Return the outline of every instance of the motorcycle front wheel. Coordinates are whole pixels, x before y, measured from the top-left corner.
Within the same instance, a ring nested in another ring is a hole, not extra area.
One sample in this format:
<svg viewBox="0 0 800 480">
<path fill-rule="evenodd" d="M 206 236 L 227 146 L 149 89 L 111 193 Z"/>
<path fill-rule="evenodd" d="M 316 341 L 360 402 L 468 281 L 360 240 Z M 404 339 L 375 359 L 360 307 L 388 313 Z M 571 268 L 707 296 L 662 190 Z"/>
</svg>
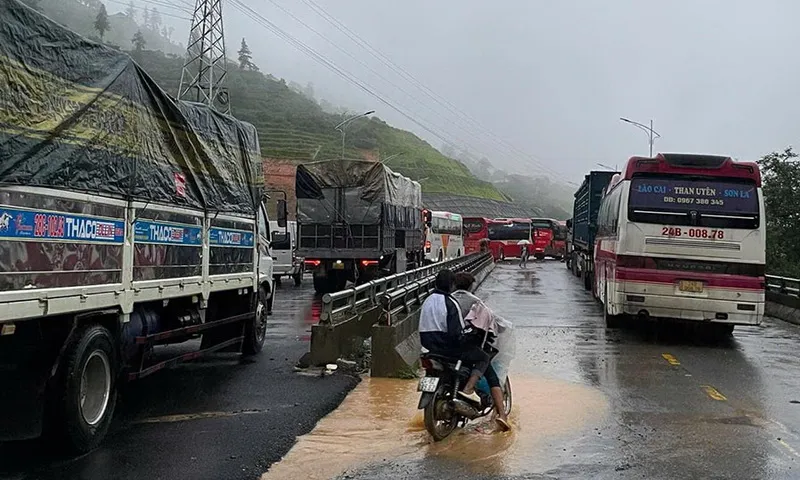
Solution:
<svg viewBox="0 0 800 480">
<path fill-rule="evenodd" d="M 458 416 L 447 406 L 450 400 L 449 395 L 441 391 L 434 393 L 434 397 L 424 409 L 424 422 L 426 429 L 435 441 L 440 441 L 446 438 L 454 431 L 458 424 Z"/>
</svg>

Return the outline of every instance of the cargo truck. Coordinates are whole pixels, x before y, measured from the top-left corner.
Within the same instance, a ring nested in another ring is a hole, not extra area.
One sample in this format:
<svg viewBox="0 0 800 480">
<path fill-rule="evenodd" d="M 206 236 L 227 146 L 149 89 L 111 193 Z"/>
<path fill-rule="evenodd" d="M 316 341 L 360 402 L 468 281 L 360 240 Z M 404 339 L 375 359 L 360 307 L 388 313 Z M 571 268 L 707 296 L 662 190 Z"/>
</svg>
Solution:
<svg viewBox="0 0 800 480">
<path fill-rule="evenodd" d="M 569 223 L 570 231 L 569 243 L 570 247 L 569 257 L 569 266 L 573 274 L 581 278 L 586 289 L 590 290 L 593 284 L 593 261 L 594 242 L 597 231 L 597 216 L 604 189 L 608 186 L 611 178 L 619 172 L 601 171 L 591 171 L 585 178 L 581 186 L 574 194 L 573 217 Z"/>
<path fill-rule="evenodd" d="M 363 160 L 338 159 L 310 163 L 298 166 L 296 173 L 297 218 L 299 247 L 297 255 L 304 259 L 306 271 L 312 272 L 315 291 L 319 293 L 328 293 L 343 289 L 348 281 L 359 283 L 368 281 L 382 275 L 400 272 L 422 265 L 424 258 L 424 223 L 420 184 L 393 171 L 381 163 Z"/>
<path fill-rule="evenodd" d="M 15 0 L 0 2 L 0 57 L 5 80 L 0 83 L 4 122 L 0 134 L 0 412 L 0 441 L 34 438 L 46 430 L 72 452 L 85 452 L 99 445 L 110 426 L 120 382 L 140 378 L 172 365 L 220 350 L 253 355 L 264 346 L 267 318 L 274 298 L 266 199 L 260 192 L 262 170 L 256 128 L 202 105 L 176 101 L 160 89 L 126 54 L 80 37 Z M 191 341 L 195 350 L 175 352 L 164 345 Z M 277 221 L 286 222 L 286 205 L 282 200 Z"/>
</svg>

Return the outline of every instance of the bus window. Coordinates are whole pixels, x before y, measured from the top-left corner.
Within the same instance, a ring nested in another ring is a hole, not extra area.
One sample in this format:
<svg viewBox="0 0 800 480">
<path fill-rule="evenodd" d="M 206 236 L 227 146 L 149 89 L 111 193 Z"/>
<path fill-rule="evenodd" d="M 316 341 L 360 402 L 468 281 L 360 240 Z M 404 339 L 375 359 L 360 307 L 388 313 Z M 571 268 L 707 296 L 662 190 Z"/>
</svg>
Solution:
<svg viewBox="0 0 800 480">
<path fill-rule="evenodd" d="M 676 225 L 754 229 L 759 227 L 759 207 L 757 187 L 751 182 L 712 179 L 648 177 L 642 176 L 631 179 L 628 211 L 629 219 L 636 222 Z"/>
</svg>

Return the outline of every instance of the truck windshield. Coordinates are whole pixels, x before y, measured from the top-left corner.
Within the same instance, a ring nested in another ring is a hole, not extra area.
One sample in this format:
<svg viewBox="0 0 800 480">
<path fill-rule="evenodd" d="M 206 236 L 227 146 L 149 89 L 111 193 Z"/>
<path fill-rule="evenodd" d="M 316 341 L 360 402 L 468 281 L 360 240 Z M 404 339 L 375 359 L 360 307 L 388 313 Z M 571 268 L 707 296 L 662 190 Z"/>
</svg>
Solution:
<svg viewBox="0 0 800 480">
<path fill-rule="evenodd" d="M 489 240 L 530 240 L 531 233 L 530 230 L 530 224 L 514 223 L 516 224 L 496 224 L 488 226 L 488 236 Z"/>
<path fill-rule="evenodd" d="M 685 177 L 635 177 L 631 180 L 628 211 L 630 220 L 636 222 L 755 229 L 759 224 L 759 207 L 757 187 L 751 182 L 737 182 L 729 179 L 695 178 Z"/>
</svg>

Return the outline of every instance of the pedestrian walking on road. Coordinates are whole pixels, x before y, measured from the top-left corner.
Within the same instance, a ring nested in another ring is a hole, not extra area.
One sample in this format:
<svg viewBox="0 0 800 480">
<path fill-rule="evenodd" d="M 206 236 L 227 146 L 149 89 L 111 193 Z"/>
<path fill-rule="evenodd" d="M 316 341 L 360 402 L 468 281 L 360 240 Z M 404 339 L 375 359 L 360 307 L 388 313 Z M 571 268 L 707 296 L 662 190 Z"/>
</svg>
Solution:
<svg viewBox="0 0 800 480">
<path fill-rule="evenodd" d="M 520 268 L 527 268 L 527 262 L 529 254 L 528 253 L 528 244 L 526 243 L 521 244 L 520 265 L 519 263 Z"/>
</svg>

